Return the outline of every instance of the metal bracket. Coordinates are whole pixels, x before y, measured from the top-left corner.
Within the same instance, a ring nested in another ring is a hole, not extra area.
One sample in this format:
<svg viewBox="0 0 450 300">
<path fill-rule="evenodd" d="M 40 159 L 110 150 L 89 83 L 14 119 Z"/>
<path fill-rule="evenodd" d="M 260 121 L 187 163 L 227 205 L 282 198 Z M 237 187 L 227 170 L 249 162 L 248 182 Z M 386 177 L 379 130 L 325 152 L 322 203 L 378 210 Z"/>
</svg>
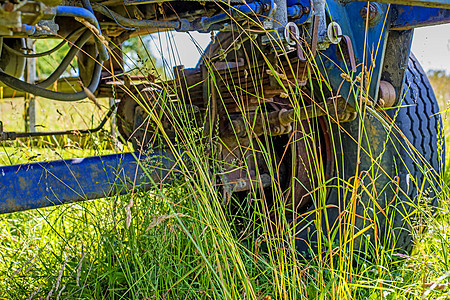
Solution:
<svg viewBox="0 0 450 300">
<path fill-rule="evenodd" d="M 299 60 L 303 62 L 307 60 L 304 55 L 304 53 L 302 47 L 302 43 L 300 39 L 300 32 L 298 27 L 295 23 L 291 22 L 290 22 L 286 24 L 286 27 L 284 33 L 286 42 L 290 45 L 295 46 L 297 50 L 297 55 L 299 59 Z"/>
</svg>

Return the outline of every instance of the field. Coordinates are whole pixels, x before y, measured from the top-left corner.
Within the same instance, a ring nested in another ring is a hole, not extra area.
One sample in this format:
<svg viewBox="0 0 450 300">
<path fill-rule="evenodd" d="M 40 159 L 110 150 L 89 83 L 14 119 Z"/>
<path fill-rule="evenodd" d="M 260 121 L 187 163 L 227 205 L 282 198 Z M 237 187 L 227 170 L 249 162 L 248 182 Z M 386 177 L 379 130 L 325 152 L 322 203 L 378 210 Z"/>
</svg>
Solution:
<svg viewBox="0 0 450 300">
<path fill-rule="evenodd" d="M 415 248 L 411 256 L 379 249 L 371 258 L 359 257 L 349 249 L 328 252 L 308 260 L 293 260 L 292 248 L 282 248 L 279 235 L 270 231 L 264 221 L 264 207 L 250 201 L 242 206 L 240 214 L 221 206 L 221 196 L 210 179 L 206 168 L 200 168 L 208 150 L 196 146 L 196 136 L 194 131 L 189 148 L 195 155 L 196 172 L 183 173 L 184 178 L 175 184 L 147 192 L 133 191 L 128 195 L 18 213 L 0 215 L 0 299 L 280 299 L 450 299 L 450 154 L 439 182 L 443 190 L 433 216 L 429 207 L 422 207 L 425 225 L 415 231 Z M 118 147 L 107 131 L 92 135 L 89 139 L 72 136 L 60 139 L 44 138 L 37 141 L 24 140 L 1 144 L 0 165 L 112 153 Z M 53 130 L 95 127 L 107 110 L 107 100 L 101 100 L 101 109 L 89 100 L 77 105 L 48 103 L 38 99 L 38 125 Z M 440 71 L 429 74 L 440 105 L 445 132 L 447 154 L 450 146 L 450 78 Z M 3 99 L 0 108 L 5 131 L 23 129 L 22 101 Z M 251 205 L 254 213 L 250 216 L 242 215 Z"/>
</svg>

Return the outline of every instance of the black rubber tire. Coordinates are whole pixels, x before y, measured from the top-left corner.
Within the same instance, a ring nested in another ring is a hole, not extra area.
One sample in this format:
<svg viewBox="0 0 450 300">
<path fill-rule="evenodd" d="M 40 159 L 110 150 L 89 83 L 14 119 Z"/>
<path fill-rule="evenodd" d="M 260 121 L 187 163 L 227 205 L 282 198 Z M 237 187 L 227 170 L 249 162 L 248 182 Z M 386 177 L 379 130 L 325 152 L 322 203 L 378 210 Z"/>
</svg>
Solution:
<svg viewBox="0 0 450 300">
<path fill-rule="evenodd" d="M 377 248 L 410 254 L 413 244 L 412 228 L 420 223 L 425 208 L 431 208 L 437 205 L 439 193 L 439 174 L 445 160 L 443 150 L 442 123 L 436 98 L 426 74 L 415 57 L 411 54 L 406 72 L 405 87 L 401 102 L 397 107 L 380 113 L 385 119 L 393 121 L 382 122 L 369 112 L 365 114 L 363 127 L 368 135 L 362 139 L 360 146 L 357 144 L 360 119 L 338 125 L 331 125 L 328 133 L 334 142 L 335 178 L 340 178 L 328 185 L 325 203 L 317 203 L 311 201 L 309 207 L 290 215 L 286 214 L 286 219 L 295 225 L 296 237 L 295 245 L 300 257 L 309 258 L 317 254 L 320 249 L 336 249 L 343 245 L 348 245 L 349 239 L 342 238 L 348 233 L 348 228 L 353 228 L 356 238 L 352 241 L 354 251 L 363 253 L 366 258 Z M 357 198 L 356 206 L 350 208 L 354 211 L 354 220 L 351 224 L 342 218 L 350 207 L 352 191 L 343 182 L 352 182 L 358 169 L 365 187 L 373 193 L 366 193 L 361 189 L 361 197 Z M 199 66 L 205 58 L 213 56 L 221 48 L 227 48 L 233 40 L 229 34 L 221 33 L 216 38 L 216 43 L 210 44 L 205 52 L 205 57 L 200 60 Z M 321 230 L 317 230 L 317 223 L 323 224 Z M 299 169 L 303 164 L 297 159 Z M 418 188 L 423 190 L 418 196 Z M 238 195 L 238 199 L 243 199 L 242 195 Z M 422 205 L 425 199 L 428 205 Z M 319 248 L 318 241 L 322 243 Z M 385 128 L 391 126 L 391 130 Z"/>
<path fill-rule="evenodd" d="M 356 198 L 356 207 L 350 207 L 352 190 L 342 186 L 338 188 L 338 179 L 334 183 L 334 187 L 330 188 L 326 200 L 327 209 L 322 209 L 323 205 L 315 203 L 308 211 L 319 210 L 300 222 L 299 232 L 296 236 L 296 247 L 302 257 L 309 258 L 320 250 L 317 240 L 321 240 L 325 243 L 334 241 L 334 247 L 349 242 L 342 237 L 353 227 L 356 238 L 352 241 L 354 251 L 364 253 L 366 257 L 374 252 L 374 247 L 407 253 L 411 252 L 413 244 L 411 227 L 417 225 L 423 210 L 416 210 L 420 197 L 421 203 L 427 202 L 429 207 L 436 206 L 439 194 L 438 177 L 444 161 L 443 152 L 437 149 L 445 149 L 442 138 L 442 122 L 440 117 L 438 104 L 428 78 L 415 57 L 411 55 L 409 59 L 403 101 L 397 108 L 386 111 L 387 116 L 393 120 L 397 129 L 389 133 L 378 119 L 368 112 L 364 119 L 364 127 L 368 135 L 363 139 L 360 146 L 354 141 L 358 139 L 359 120 L 341 124 L 342 129 L 333 124 L 331 130 L 335 141 L 339 141 L 335 148 L 339 178 L 352 182 L 357 170 L 358 150 L 361 150 L 360 161 L 358 172 L 367 188 L 372 191 L 376 188 L 376 205 L 362 189 L 357 191 L 362 195 Z M 350 209 L 354 209 L 354 222 L 348 223 L 341 217 Z M 317 230 L 315 225 L 319 219 L 323 225 L 321 230 Z M 323 235 L 321 239 L 317 238 L 318 232 Z M 418 188 L 424 191 L 418 196 Z M 329 236 L 334 236 L 333 241 L 329 241 Z M 310 223 L 306 228 L 300 225 Z M 365 231 L 359 237 L 357 232 Z M 376 164 L 371 157 L 377 159 Z M 374 226 L 367 231 L 368 226 Z M 366 155 L 369 150 L 372 154 Z M 374 243 L 376 237 L 378 242 Z"/>
</svg>

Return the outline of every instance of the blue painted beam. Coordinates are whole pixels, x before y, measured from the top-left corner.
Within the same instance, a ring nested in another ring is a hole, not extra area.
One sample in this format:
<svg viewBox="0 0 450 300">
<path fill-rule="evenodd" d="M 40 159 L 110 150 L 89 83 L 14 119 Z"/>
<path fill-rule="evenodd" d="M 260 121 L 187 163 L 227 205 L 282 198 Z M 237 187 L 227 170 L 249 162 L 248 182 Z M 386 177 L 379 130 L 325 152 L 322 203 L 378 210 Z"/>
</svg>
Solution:
<svg viewBox="0 0 450 300">
<path fill-rule="evenodd" d="M 125 194 L 135 185 L 140 189 L 149 189 L 155 182 L 160 182 L 163 178 L 165 183 L 171 180 L 167 175 L 176 171 L 177 162 L 172 155 L 157 153 L 150 155 L 141 155 L 139 163 L 136 159 L 140 153 L 131 153 L 117 154 L 55 161 L 5 166 L 0 167 L 0 214 L 57 205 L 71 202 L 102 198 L 118 193 Z M 142 165 L 145 165 L 147 172 L 143 172 Z"/>
<path fill-rule="evenodd" d="M 391 26 L 391 30 L 406 30 L 415 28 L 420 27 L 436 25 L 450 23 L 450 9 L 445 9 L 426 7 L 419 7 L 404 5 L 399 5 L 392 7 L 396 12 L 396 17 L 392 19 Z"/>
<path fill-rule="evenodd" d="M 439 8 L 450 9 L 450 0 L 377 0 L 372 2 L 385 3 L 391 4 L 406 5 L 424 7 L 432 7 Z M 340 1 L 344 3 L 354 1 L 362 1 L 367 2 L 364 0 L 342 0 Z"/>
<path fill-rule="evenodd" d="M 369 97 L 375 100 L 378 99 L 379 83 L 383 70 L 383 61 L 390 30 L 404 30 L 424 26 L 446 23 L 450 22 L 450 10 L 428 7 L 418 7 L 406 5 L 389 5 L 385 3 L 371 3 L 379 17 L 378 22 L 371 23 L 366 29 L 366 21 L 360 12 L 367 6 L 367 2 L 357 1 L 339 1 L 327 1 L 328 17 L 338 23 L 342 30 L 343 34 L 349 36 L 352 42 L 353 52 L 357 67 L 356 72 L 351 72 L 349 61 L 344 59 L 340 52 L 347 49 L 341 45 L 330 45 L 327 49 L 320 51 L 316 61 L 320 71 L 319 75 L 324 77 L 324 81 L 329 82 L 332 89 L 348 100 L 350 104 L 356 106 L 360 93 L 359 83 L 353 84 L 343 79 L 341 75 L 345 73 L 354 79 L 362 70 L 362 62 L 371 72 L 370 86 L 363 89 L 368 92 Z M 404 3 L 404 1 L 387 0 L 381 2 Z M 398 45 L 403 47 L 406 45 Z M 394 87 L 399 89 L 402 87 Z"/>
<path fill-rule="evenodd" d="M 367 6 L 367 2 L 353 1 L 344 4 L 339 1 L 329 1 L 327 4 L 328 15 L 330 19 L 338 23 L 342 30 L 342 34 L 348 36 L 352 42 L 353 53 L 357 66 L 356 71 L 352 70 L 349 59 L 345 59 L 346 55 L 349 57 L 348 49 L 342 42 L 338 45 L 331 45 L 326 49 L 320 51 L 316 61 L 321 74 L 318 75 L 323 76 L 325 82 L 329 83 L 333 91 L 336 91 L 354 107 L 359 103 L 360 89 L 359 83 L 352 84 L 341 76 L 344 73 L 354 78 L 362 72 L 362 62 L 371 72 L 370 87 L 365 86 L 364 90 L 368 92 L 370 98 L 377 99 L 380 78 L 383 65 L 382 62 L 388 34 L 391 17 L 391 12 L 388 4 L 375 4 L 377 11 L 381 18 L 367 29 L 365 20 L 361 15 L 361 10 Z"/>
<path fill-rule="evenodd" d="M 438 8 L 450 9 L 450 0 L 377 0 L 377 2 L 381 2 L 395 4 L 399 4 L 415 6 L 423 7 Z"/>
</svg>

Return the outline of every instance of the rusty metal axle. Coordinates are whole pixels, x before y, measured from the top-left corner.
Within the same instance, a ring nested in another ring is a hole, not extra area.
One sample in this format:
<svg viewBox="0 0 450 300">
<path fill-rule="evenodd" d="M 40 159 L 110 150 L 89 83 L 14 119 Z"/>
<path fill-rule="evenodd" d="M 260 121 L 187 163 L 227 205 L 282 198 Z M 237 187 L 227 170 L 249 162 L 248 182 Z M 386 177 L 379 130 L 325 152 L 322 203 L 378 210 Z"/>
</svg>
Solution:
<svg viewBox="0 0 450 300">
<path fill-rule="evenodd" d="M 296 121 L 307 120 L 323 116 L 328 115 L 336 122 L 343 122 L 352 120 L 356 117 L 354 108 L 349 105 L 342 97 L 332 97 L 322 103 L 318 103 L 297 109 L 283 109 L 265 113 L 258 113 L 254 112 L 244 115 L 232 120 L 227 130 L 227 135 L 234 135 L 240 137 L 244 137 L 249 133 L 254 136 L 259 136 L 265 134 L 275 136 L 285 134 L 291 132 L 291 124 Z"/>
</svg>

